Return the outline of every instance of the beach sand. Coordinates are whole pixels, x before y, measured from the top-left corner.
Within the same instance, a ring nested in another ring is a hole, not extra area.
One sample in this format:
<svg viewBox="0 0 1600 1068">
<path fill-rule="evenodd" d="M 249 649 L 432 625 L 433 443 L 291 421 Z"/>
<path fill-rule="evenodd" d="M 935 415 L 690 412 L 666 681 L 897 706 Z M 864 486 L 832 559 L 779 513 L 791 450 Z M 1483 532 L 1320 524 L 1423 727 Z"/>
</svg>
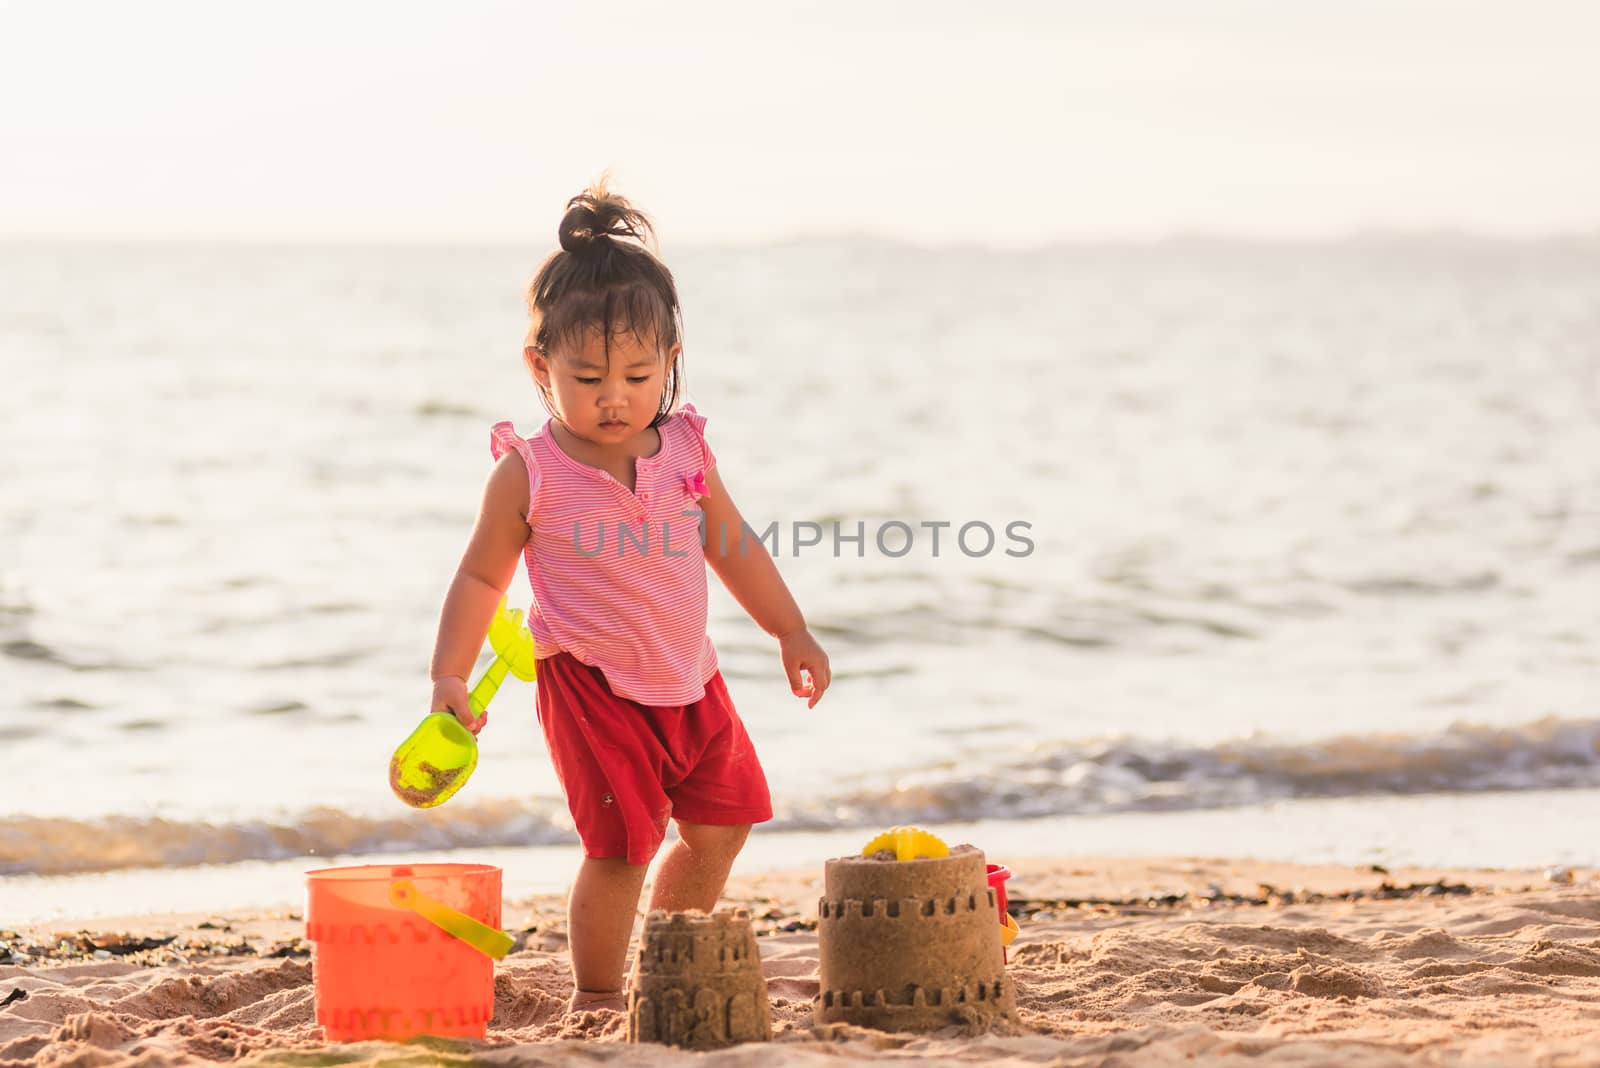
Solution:
<svg viewBox="0 0 1600 1068">
<path fill-rule="evenodd" d="M 328 1046 L 314 1021 L 311 967 L 297 910 L 200 916 L 146 916 L 0 934 L 0 1066 L 164 1066 L 236 1061 L 252 1065 L 686 1063 L 805 1065 L 906 1057 L 951 1063 L 1093 1065 L 1600 1065 L 1600 884 L 1589 871 L 1549 880 L 1545 873 L 1313 867 L 1201 859 L 1008 861 L 1016 874 L 1007 887 L 1023 933 L 1010 949 L 1020 1017 L 1017 1025 L 976 1037 L 949 1030 L 920 1036 L 810 1025 L 810 999 L 818 987 L 815 917 L 822 870 L 741 876 L 731 882 L 725 899 L 754 911 L 773 1010 L 775 1042 L 703 1054 L 626 1043 L 625 1019 L 615 1012 L 564 1014 L 569 985 L 562 902 L 555 896 L 506 901 L 505 924 L 519 944 L 497 969 L 495 1015 L 484 1043 L 449 1040 Z"/>
</svg>

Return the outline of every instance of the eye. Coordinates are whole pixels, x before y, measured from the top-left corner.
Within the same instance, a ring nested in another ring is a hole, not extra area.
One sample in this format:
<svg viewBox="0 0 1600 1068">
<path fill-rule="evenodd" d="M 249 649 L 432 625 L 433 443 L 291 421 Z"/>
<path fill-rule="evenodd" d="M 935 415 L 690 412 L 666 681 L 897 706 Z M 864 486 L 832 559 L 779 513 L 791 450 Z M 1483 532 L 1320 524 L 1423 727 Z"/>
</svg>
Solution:
<svg viewBox="0 0 1600 1068">
<path fill-rule="evenodd" d="M 578 376 L 577 381 L 584 384 L 598 384 L 601 380 L 597 377 Z"/>
<path fill-rule="evenodd" d="M 643 376 L 629 376 L 627 381 L 637 384 L 649 381 L 650 376 L 647 375 Z"/>
</svg>

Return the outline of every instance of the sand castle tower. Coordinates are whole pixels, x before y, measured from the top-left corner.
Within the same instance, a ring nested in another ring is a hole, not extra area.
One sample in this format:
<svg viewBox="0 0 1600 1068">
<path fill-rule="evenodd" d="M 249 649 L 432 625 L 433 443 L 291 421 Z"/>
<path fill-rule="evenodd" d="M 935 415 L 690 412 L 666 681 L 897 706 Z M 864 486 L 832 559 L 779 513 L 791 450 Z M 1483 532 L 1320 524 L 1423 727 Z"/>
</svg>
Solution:
<svg viewBox="0 0 1600 1068">
<path fill-rule="evenodd" d="M 959 1023 L 978 1030 L 1015 1015 L 1013 986 L 1004 969 L 996 896 L 987 881 L 984 853 L 971 845 L 961 845 L 942 857 L 894 860 L 891 853 L 839 858 L 826 861 L 824 897 L 819 903 L 820 992 L 813 1005 L 816 1024 L 843 1022 L 887 1030 L 931 1030 Z"/>
<path fill-rule="evenodd" d="M 771 1039 L 770 1009 L 749 910 L 741 908 L 714 913 L 654 911 L 648 915 L 640 943 L 636 972 L 629 997 L 629 1042 L 663 1042 L 691 1049 L 712 1049 L 743 1042 Z"/>
</svg>

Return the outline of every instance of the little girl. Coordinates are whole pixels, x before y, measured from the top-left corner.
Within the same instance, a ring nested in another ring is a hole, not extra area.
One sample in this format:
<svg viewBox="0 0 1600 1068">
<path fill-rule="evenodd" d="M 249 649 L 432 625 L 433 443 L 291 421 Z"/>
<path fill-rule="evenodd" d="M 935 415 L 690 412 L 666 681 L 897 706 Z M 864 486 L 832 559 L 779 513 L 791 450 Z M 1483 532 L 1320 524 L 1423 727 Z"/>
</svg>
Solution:
<svg viewBox="0 0 1600 1068">
<path fill-rule="evenodd" d="M 526 295 L 531 320 L 523 355 L 550 419 L 526 440 L 504 421 L 491 429 L 493 466 L 473 532 L 443 605 L 432 665 L 432 711 L 448 711 L 476 733 L 486 721 L 469 710 L 466 681 L 519 557 L 525 560 L 534 597 L 528 619 L 538 649 L 537 714 L 585 854 L 569 897 L 569 932 L 575 987 L 569 1009 L 624 1008 L 624 961 L 646 869 L 664 840 L 668 818 L 675 820 L 680 837 L 659 868 L 649 908 L 712 910 L 752 825 L 772 818 L 764 772 L 725 685 L 707 629 L 707 562 L 756 623 L 775 638 L 792 691 L 814 707 L 830 684 L 829 664 L 762 543 L 747 528 L 719 474 L 704 435 L 706 417 L 682 403 L 681 312 L 672 273 L 644 244 L 655 236 L 648 220 L 602 182 L 571 200 L 559 228 L 560 248 L 541 265 Z"/>
</svg>

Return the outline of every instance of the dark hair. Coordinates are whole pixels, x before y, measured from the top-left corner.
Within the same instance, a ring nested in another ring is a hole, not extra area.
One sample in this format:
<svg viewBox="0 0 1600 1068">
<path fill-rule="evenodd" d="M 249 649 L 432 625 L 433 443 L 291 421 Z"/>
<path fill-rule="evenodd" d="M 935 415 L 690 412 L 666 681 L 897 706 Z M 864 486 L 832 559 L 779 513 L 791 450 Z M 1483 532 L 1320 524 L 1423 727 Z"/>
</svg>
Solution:
<svg viewBox="0 0 1600 1068">
<path fill-rule="evenodd" d="M 648 218 L 624 198 L 607 190 L 608 177 L 604 177 L 569 202 L 558 231 L 561 249 L 543 263 L 528 286 L 526 300 L 531 323 L 525 344 L 549 358 L 597 331 L 604 340 L 607 359 L 611 337 L 627 332 L 664 353 L 682 342 L 682 318 L 675 283 L 670 271 L 650 249 L 655 232 Z M 682 355 L 668 368 L 658 412 L 650 426 L 657 426 L 675 409 L 683 391 Z"/>
</svg>

